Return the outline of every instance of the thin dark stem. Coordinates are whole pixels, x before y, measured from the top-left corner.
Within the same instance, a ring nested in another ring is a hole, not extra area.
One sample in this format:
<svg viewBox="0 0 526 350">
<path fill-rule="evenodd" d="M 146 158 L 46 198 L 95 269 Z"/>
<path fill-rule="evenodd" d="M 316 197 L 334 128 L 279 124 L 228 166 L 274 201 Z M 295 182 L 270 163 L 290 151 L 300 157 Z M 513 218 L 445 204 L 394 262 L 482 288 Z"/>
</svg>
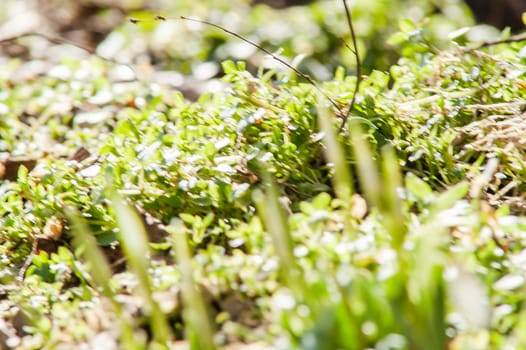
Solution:
<svg viewBox="0 0 526 350">
<path fill-rule="evenodd" d="M 354 54 L 356 61 L 356 82 L 352 98 L 348 106 L 348 109 L 343 118 L 342 123 L 340 127 L 340 132 L 344 129 L 348 119 L 356 101 L 356 97 L 359 90 L 359 87 L 362 80 L 361 73 L 361 61 L 358 48 L 355 30 L 353 25 L 351 12 L 346 2 L 346 0 L 342 0 L 345 11 L 347 21 L 354 49 L 351 49 L 347 44 L 346 47 Z"/>
<path fill-rule="evenodd" d="M 32 31 L 26 32 L 20 34 L 4 37 L 0 37 L 0 43 L 5 43 L 15 41 L 27 37 L 33 36 L 40 37 L 45 39 L 49 42 L 55 44 L 67 44 L 81 49 L 91 54 L 96 54 L 93 48 L 81 45 L 65 38 L 51 35 Z"/>
<path fill-rule="evenodd" d="M 516 35 L 508 37 L 509 38 L 495 40 L 491 41 L 482 42 L 482 43 L 474 47 L 468 48 L 463 51 L 465 53 L 469 53 L 480 49 L 497 45 L 502 44 L 512 43 L 526 41 L 526 33 Z"/>
<path fill-rule="evenodd" d="M 223 31 L 230 35 L 231 35 L 253 46 L 272 57 L 275 60 L 279 62 L 288 68 L 292 70 L 313 85 L 318 84 L 314 80 L 307 75 L 298 70 L 293 66 L 284 60 L 258 44 L 236 33 L 214 23 L 203 20 L 181 16 L 181 19 L 195 22 L 211 26 Z"/>
<path fill-rule="evenodd" d="M 4 37 L 0 37 L 0 43 L 6 43 L 11 42 L 28 37 L 39 37 L 44 39 L 51 43 L 56 44 L 61 44 L 73 46 L 86 52 L 89 54 L 99 58 L 104 61 L 109 62 L 115 64 L 127 66 L 129 68 L 137 75 L 134 67 L 129 64 L 118 61 L 112 58 L 105 57 L 97 53 L 95 48 L 87 46 L 85 46 L 60 36 L 58 36 L 32 31 L 27 32 L 11 36 Z"/>
<path fill-rule="evenodd" d="M 192 18 L 181 16 L 180 18 L 184 20 L 191 21 L 203 24 L 214 27 L 247 43 L 255 47 L 259 50 L 263 52 L 286 67 L 290 69 L 307 81 L 319 91 L 323 94 L 323 95 L 336 109 L 341 111 L 337 103 L 320 87 L 316 81 L 309 76 L 307 74 L 303 73 L 283 59 L 277 56 L 271 52 L 267 49 L 256 43 L 242 36 L 219 25 L 204 20 Z M 160 20 L 165 20 L 165 17 L 156 18 Z"/>
</svg>

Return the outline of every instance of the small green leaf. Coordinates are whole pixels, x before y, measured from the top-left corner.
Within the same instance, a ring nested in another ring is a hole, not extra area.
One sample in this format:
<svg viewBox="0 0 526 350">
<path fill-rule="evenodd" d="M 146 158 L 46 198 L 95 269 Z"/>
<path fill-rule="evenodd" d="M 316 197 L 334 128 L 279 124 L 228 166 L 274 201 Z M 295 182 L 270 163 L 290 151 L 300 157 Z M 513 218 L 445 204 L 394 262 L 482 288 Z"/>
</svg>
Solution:
<svg viewBox="0 0 526 350">
<path fill-rule="evenodd" d="M 469 184 L 466 182 L 462 182 L 452 187 L 445 192 L 441 193 L 433 202 L 433 210 L 441 210 L 446 209 L 450 207 L 457 201 L 465 197 L 469 190 Z"/>
<path fill-rule="evenodd" d="M 225 74 L 234 74 L 237 70 L 236 64 L 231 60 L 227 60 L 227 61 L 222 62 L 222 67 Z"/>
<path fill-rule="evenodd" d="M 407 19 L 402 19 L 404 20 L 399 21 L 399 27 L 401 31 L 406 33 L 412 31 L 416 28 L 414 23 L 411 20 Z"/>
<path fill-rule="evenodd" d="M 326 193 L 320 193 L 320 194 L 316 196 L 312 203 L 313 207 L 317 209 L 326 209 L 328 208 L 330 204 L 332 199 L 330 195 Z"/>
<path fill-rule="evenodd" d="M 27 180 L 28 172 L 28 168 L 23 165 L 20 165 L 18 169 L 17 174 L 18 179 L 21 183 L 25 183 Z"/>
<path fill-rule="evenodd" d="M 331 189 L 328 185 L 320 183 L 310 184 L 312 183 L 302 183 L 298 185 L 298 189 L 302 191 L 315 193 L 318 192 L 326 192 L 331 190 Z"/>
<path fill-rule="evenodd" d="M 462 37 L 466 34 L 471 30 L 471 27 L 465 27 L 458 29 L 450 33 L 449 32 L 448 38 L 452 40 Z"/>
<path fill-rule="evenodd" d="M 38 254 L 33 256 L 32 260 L 32 264 L 39 267 L 44 265 L 48 263 L 49 262 L 49 258 L 48 254 L 44 251 L 42 251 Z"/>
<path fill-rule="evenodd" d="M 150 242 L 150 244 L 149 244 L 152 249 L 158 251 L 164 251 L 170 249 L 172 246 L 172 244 L 168 242 L 154 243 Z"/>
<path fill-rule="evenodd" d="M 116 242 L 117 240 L 117 236 L 115 232 L 109 231 L 110 232 L 105 232 L 95 235 L 95 238 L 99 246 L 108 246 Z"/>
<path fill-rule="evenodd" d="M 417 198 L 421 202 L 426 202 L 432 198 L 433 194 L 432 189 L 426 182 L 422 180 L 412 173 L 408 173 L 406 177 L 406 184 L 407 190 Z"/>
<path fill-rule="evenodd" d="M 190 225 L 193 225 L 195 223 L 196 219 L 194 216 L 186 213 L 180 213 L 179 216 L 184 222 Z"/>
<path fill-rule="evenodd" d="M 207 228 L 213 221 L 215 217 L 216 216 L 212 213 L 209 213 L 203 218 L 202 223 L 202 228 L 203 230 Z"/>
<path fill-rule="evenodd" d="M 208 197 L 200 197 L 192 199 L 192 201 L 195 205 L 203 207 L 210 206 L 213 204 L 212 199 Z"/>
<path fill-rule="evenodd" d="M 243 61 L 238 61 L 237 64 L 237 70 L 240 71 L 245 71 L 246 69 L 246 63 Z"/>
<path fill-rule="evenodd" d="M 403 43 L 406 42 L 408 37 L 406 33 L 402 32 L 397 32 L 389 37 L 386 42 L 387 42 L 387 44 L 395 46 Z"/>
</svg>

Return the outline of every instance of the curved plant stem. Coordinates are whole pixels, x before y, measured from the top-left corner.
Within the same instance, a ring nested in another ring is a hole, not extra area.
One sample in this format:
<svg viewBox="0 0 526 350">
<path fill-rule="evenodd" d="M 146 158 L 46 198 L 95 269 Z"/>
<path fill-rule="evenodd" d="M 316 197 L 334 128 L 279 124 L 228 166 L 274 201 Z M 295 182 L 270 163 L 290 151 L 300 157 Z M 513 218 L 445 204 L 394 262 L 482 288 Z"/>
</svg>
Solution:
<svg viewBox="0 0 526 350">
<path fill-rule="evenodd" d="M 326 97 L 329 102 L 338 110 L 341 111 L 341 110 L 337 103 L 319 86 L 317 82 L 308 75 L 300 71 L 292 65 L 286 61 L 260 45 L 240 35 L 221 26 L 214 23 L 199 19 L 182 16 L 179 17 L 184 20 L 191 21 L 203 24 L 214 27 L 247 43 L 255 47 L 283 65 L 293 71 L 313 86 Z M 160 20 L 164 20 L 167 18 L 158 16 L 157 15 L 156 19 Z"/>
<path fill-rule="evenodd" d="M 345 11 L 347 21 L 352 40 L 353 48 L 351 48 L 347 45 L 346 45 L 351 51 L 354 55 L 356 60 L 356 82 L 353 94 L 347 110 L 343 117 L 343 120 L 339 130 L 341 131 L 344 129 L 351 112 L 354 106 L 361 81 L 361 61 L 357 44 L 356 34 L 354 28 L 352 20 L 352 16 L 351 11 L 345 0 L 342 0 Z"/>
</svg>

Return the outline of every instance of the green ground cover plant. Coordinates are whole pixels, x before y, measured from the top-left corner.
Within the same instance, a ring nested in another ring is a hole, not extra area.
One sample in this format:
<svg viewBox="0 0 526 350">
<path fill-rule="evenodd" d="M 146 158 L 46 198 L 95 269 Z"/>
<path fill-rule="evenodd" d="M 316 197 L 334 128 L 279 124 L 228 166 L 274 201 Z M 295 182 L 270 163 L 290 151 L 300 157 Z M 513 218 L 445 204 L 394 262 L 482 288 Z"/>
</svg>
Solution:
<svg viewBox="0 0 526 350">
<path fill-rule="evenodd" d="M 139 64 L 101 58 L 101 54 L 77 53 L 54 60 L 4 59 L 0 70 L 0 148 L 2 159 L 0 190 L 0 342 L 6 349 L 168 349 L 489 349 L 518 349 L 526 346 L 526 315 L 524 309 L 526 220 L 524 216 L 526 56 L 523 39 L 504 32 L 493 42 L 479 43 L 469 40 L 477 27 L 453 32 L 448 38 L 437 39 L 437 23 L 450 23 L 451 18 L 432 15 L 429 21 L 399 20 L 399 28 L 375 37 L 382 44 L 376 48 L 357 47 L 364 53 L 364 73 L 345 127 L 340 128 L 359 79 L 345 68 L 352 52 L 325 62 L 328 46 L 312 49 L 300 68 L 324 61 L 331 78 L 314 85 L 284 67 L 267 68 L 217 54 L 224 45 L 240 44 L 223 31 L 201 25 L 192 35 L 220 38 L 209 47 L 197 40 L 203 58 L 193 50 L 190 56 L 220 65 L 220 89 L 203 93 L 193 102 L 171 84 L 163 84 L 142 71 Z M 340 2 L 327 1 L 288 11 L 309 11 L 308 23 L 315 25 L 327 20 L 325 41 L 344 52 L 340 38 L 350 35 L 347 28 L 329 27 L 326 8 L 344 24 L 344 10 Z M 151 34 L 185 22 L 154 20 L 119 26 L 113 35 L 148 41 Z M 185 72 L 185 65 L 194 62 L 188 57 L 173 57 L 188 48 L 181 44 L 168 50 L 166 61 L 143 69 Z M 246 7 L 258 31 L 268 30 L 256 19 L 271 10 L 264 6 Z M 352 7 L 357 31 L 366 35 L 362 5 Z M 296 53 L 293 35 L 282 41 L 285 57 Z M 43 38 L 24 37 L 19 40 L 30 47 Z M 395 5 L 375 3 L 384 14 Z M 150 12 L 133 14 L 138 18 L 156 18 Z M 220 3 L 215 11 L 228 11 Z"/>
</svg>

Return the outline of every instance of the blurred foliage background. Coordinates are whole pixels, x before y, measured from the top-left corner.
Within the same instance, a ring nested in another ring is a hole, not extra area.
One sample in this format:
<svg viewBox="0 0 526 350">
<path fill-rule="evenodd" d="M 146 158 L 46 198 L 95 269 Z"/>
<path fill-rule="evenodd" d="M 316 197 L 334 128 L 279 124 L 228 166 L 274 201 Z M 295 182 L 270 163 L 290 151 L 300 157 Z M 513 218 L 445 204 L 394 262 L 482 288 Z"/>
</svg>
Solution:
<svg viewBox="0 0 526 350">
<path fill-rule="evenodd" d="M 526 51 L 517 43 L 492 49 L 492 54 L 440 49 L 505 37 L 516 27 L 502 30 L 508 23 L 481 16 L 484 11 L 496 16 L 490 5 L 476 15 L 501 28 L 476 23 L 469 7 L 459 0 L 350 1 L 362 61 L 364 78 L 352 116 L 364 122 L 364 135 L 351 128 L 351 138 L 327 147 L 328 163 L 320 156 L 321 140 L 337 140 L 329 111 L 318 101 L 314 87 L 290 78 L 294 74 L 253 46 L 215 27 L 179 19 L 193 16 L 224 27 L 276 53 L 318 80 L 333 79 L 319 86 L 338 103 L 346 106 L 356 85 L 355 57 L 343 44 L 351 40 L 340 0 L 313 1 L 301 6 L 286 6 L 288 1 L 225 1 L 3 0 L 0 5 L 0 157 L 7 157 L 0 199 L 0 256 L 1 306 L 12 326 L 11 344 L 28 344 L 27 348 L 42 348 L 47 344 L 90 342 L 117 323 L 120 311 L 108 312 L 87 286 L 104 285 L 111 272 L 94 269 L 93 279 L 82 268 L 67 239 L 78 236 L 67 225 L 71 220 L 82 237 L 96 236 L 86 252 L 94 267 L 100 265 L 96 245 L 100 245 L 114 269 L 121 269 L 124 255 L 140 281 L 142 292 L 126 272 L 112 275 L 116 296 L 106 289 L 106 298 L 127 297 L 121 328 L 134 327 L 140 345 L 149 342 L 147 329 L 163 329 L 162 316 L 170 320 L 175 338 L 182 339 L 179 281 L 190 291 L 188 265 L 192 265 L 205 302 L 215 308 L 214 320 L 224 343 L 283 340 L 285 334 L 301 349 L 365 348 L 456 349 L 514 348 L 525 343 L 526 315 L 524 311 L 525 218 L 512 216 L 502 198 L 510 193 L 523 204 L 525 166 L 523 135 Z M 108 174 L 140 213 L 152 242 L 153 260 L 145 259 L 145 242 L 135 252 L 125 244 L 141 241 L 138 220 L 129 208 L 111 205 L 121 201 L 107 184 Z M 145 296 L 159 292 L 163 314 L 137 297 L 146 290 Z M 447 306 L 446 281 L 460 292 L 450 300 L 471 300 L 458 307 Z M 84 321 L 91 310 L 101 311 L 101 328 Z M 202 308 L 195 300 L 185 300 L 184 311 Z M 289 222 L 272 209 L 282 206 L 288 211 Z M 193 260 L 179 240 L 186 233 Z M 357 182 L 348 174 L 347 162 L 357 170 Z M 224 92 L 200 95 L 215 84 Z M 480 201 L 487 186 L 488 200 L 497 210 Z M 348 213 L 353 206 L 361 200 L 361 213 Z M 104 345 L 116 343 L 116 335 L 105 336 Z M 194 334 L 202 335 L 201 322 L 194 322 Z M 336 164 L 331 188 L 329 163 Z M 115 249 L 119 234 L 125 252 Z M 64 205 L 73 206 L 78 212 L 64 213 Z M 270 174 L 260 173 L 259 157 Z M 146 309 L 153 310 L 146 318 L 136 316 Z M 167 342 L 162 332 L 152 340 Z M 144 275 L 149 265 L 152 283 Z M 501 8 L 516 1 L 500 1 Z M 180 259 L 176 268 L 168 258 Z M 277 189 L 265 177 L 274 177 Z M 351 197 L 352 187 L 361 192 Z M 388 143 L 393 149 L 380 151 Z"/>
<path fill-rule="evenodd" d="M 332 78 L 335 67 L 342 65 L 354 73 L 355 60 L 352 52 L 342 45 L 343 41 L 349 42 L 350 36 L 341 0 L 302 1 L 250 0 L 171 1 L 165 0 L 124 0 L 118 1 L 96 0 L 73 1 L 65 0 L 5 0 L 0 5 L 1 31 L 5 37 L 33 31 L 56 34 L 84 47 L 95 49 L 101 56 L 122 62 L 155 65 L 158 69 L 169 70 L 203 81 L 221 74 L 219 62 L 226 59 L 247 60 L 249 67 L 276 67 L 276 62 L 268 59 L 254 47 L 215 28 L 181 20 L 179 16 L 196 17 L 224 27 L 290 59 L 304 71 L 319 79 Z M 459 28 L 476 25 L 470 9 L 462 0 L 396 0 L 349 1 L 361 52 L 365 75 L 374 69 L 385 69 L 395 62 L 400 55 L 397 47 L 387 43 L 387 39 L 399 30 L 399 20 L 407 19 L 422 26 L 426 39 L 439 48 L 447 42 L 449 34 Z M 480 25 L 468 33 L 468 39 L 474 41 L 487 39 L 498 34 L 497 29 L 484 25 Z M 46 44 L 42 43 L 29 52 L 22 48 L 4 48 L 10 56 L 34 55 L 38 57 L 53 54 L 45 50 Z M 162 22 L 156 21 L 138 24 L 129 23 L 129 18 L 152 19 L 156 14 L 175 19 Z M 183 79 L 171 76 L 172 85 L 179 86 L 183 84 Z M 490 11 L 478 2 L 479 12 Z M 287 6 L 301 3 L 308 3 L 303 6 Z"/>
</svg>

